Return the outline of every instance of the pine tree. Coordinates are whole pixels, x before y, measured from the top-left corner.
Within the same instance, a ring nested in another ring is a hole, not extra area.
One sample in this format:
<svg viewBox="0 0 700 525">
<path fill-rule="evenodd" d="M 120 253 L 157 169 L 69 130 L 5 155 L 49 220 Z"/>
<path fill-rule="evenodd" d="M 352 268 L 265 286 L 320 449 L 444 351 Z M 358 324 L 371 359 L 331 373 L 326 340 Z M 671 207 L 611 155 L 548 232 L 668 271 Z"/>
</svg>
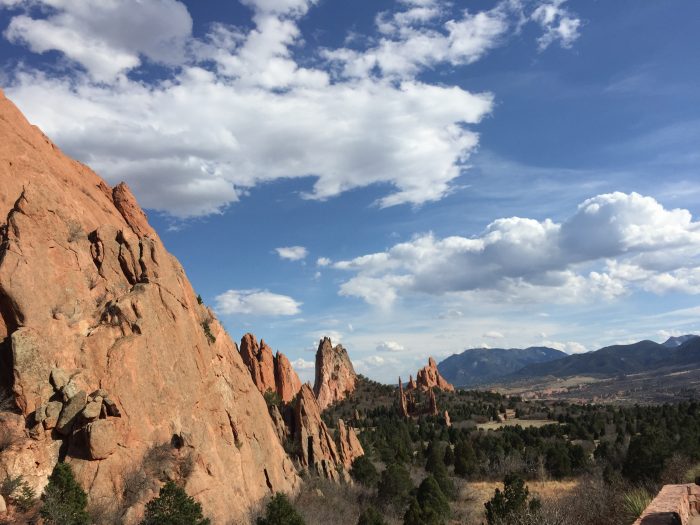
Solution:
<svg viewBox="0 0 700 525">
<path fill-rule="evenodd" d="M 276 493 L 266 506 L 266 515 L 257 519 L 257 525 L 305 525 L 304 521 L 285 494 L 281 493 Z"/>
<path fill-rule="evenodd" d="M 387 525 L 383 517 L 375 508 L 370 506 L 365 509 L 360 516 L 357 525 Z"/>
<path fill-rule="evenodd" d="M 147 503 L 145 515 L 141 525 L 209 525 L 210 520 L 203 517 L 201 505 L 186 493 L 184 489 L 180 487 L 170 480 L 160 489 L 159 496 Z"/>
<path fill-rule="evenodd" d="M 69 464 L 65 463 L 58 463 L 54 468 L 42 497 L 43 505 L 40 512 L 45 524 L 58 525 L 88 525 L 90 520 L 86 510 L 87 500 L 87 495 L 76 480 Z"/>
</svg>

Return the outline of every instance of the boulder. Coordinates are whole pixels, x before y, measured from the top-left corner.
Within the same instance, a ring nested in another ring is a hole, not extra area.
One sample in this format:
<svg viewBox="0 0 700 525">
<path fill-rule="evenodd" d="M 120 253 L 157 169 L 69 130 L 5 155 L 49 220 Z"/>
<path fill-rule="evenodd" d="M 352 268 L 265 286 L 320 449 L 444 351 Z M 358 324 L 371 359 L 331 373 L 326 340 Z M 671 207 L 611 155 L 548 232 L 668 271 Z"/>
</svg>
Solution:
<svg viewBox="0 0 700 525">
<path fill-rule="evenodd" d="M 58 433 L 64 435 L 68 435 L 71 433 L 79 415 L 82 412 L 86 405 L 87 395 L 84 391 L 80 391 L 65 403 L 59 417 L 55 428 Z"/>
<path fill-rule="evenodd" d="M 59 401 L 51 401 L 46 405 L 45 414 L 45 418 L 43 421 L 43 425 L 46 430 L 54 429 L 56 426 L 63 407 L 63 404 Z"/>
<path fill-rule="evenodd" d="M 322 411 L 332 404 L 344 399 L 355 390 L 357 377 L 347 352 L 340 344 L 333 346 L 330 338 L 324 337 L 320 342 L 316 355 L 314 391 L 320 407 Z"/>
<path fill-rule="evenodd" d="M 70 375 L 64 370 L 59 368 L 52 368 L 50 375 L 50 381 L 56 391 L 59 392 L 67 385 L 70 379 Z"/>
<path fill-rule="evenodd" d="M 91 421 L 96 419 L 100 416 L 102 405 L 102 400 L 98 401 L 92 401 L 88 402 L 82 412 L 82 417 L 86 420 Z"/>
<path fill-rule="evenodd" d="M 5 500 L 3 496 L 1 494 L 0 496 L 0 514 L 6 514 L 7 512 L 7 508 Z"/>
<path fill-rule="evenodd" d="M 84 428 L 85 438 L 89 457 L 93 460 L 103 460 L 110 456 L 115 450 L 117 446 L 115 426 L 113 420 L 101 419 L 87 424 Z"/>
</svg>

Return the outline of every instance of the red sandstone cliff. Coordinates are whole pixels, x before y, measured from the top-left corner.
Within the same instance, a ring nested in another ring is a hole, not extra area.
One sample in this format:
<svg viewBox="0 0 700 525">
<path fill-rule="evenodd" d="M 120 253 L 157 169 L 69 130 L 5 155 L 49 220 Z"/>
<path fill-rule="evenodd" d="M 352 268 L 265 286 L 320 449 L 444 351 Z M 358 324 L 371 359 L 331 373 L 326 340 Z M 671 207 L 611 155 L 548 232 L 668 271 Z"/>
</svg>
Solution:
<svg viewBox="0 0 700 525">
<path fill-rule="evenodd" d="M 240 348 L 241 357 L 248 368 L 252 378 L 261 393 L 271 390 L 279 395 L 282 401 L 287 402 L 291 401 L 301 388 L 301 382 L 288 359 L 284 354 L 278 353 L 274 356 L 270 347 L 262 339 L 259 346 L 254 335 L 247 333 L 242 337 Z"/>
<path fill-rule="evenodd" d="M 325 337 L 320 342 L 316 355 L 316 360 L 314 392 L 322 410 L 346 397 L 355 390 L 357 377 L 346 350 L 339 344 L 334 347 L 330 338 Z"/>
<path fill-rule="evenodd" d="M 125 482 L 133 473 L 146 472 L 143 459 L 156 444 L 172 444 L 171 457 L 190 456 L 193 467 L 185 488 L 201 502 L 214 524 L 247 520 L 247 511 L 272 491 L 294 492 L 300 481 L 282 447 L 264 401 L 237 349 L 211 312 L 199 302 L 179 262 L 167 252 L 125 184 L 112 189 L 90 169 L 64 155 L 42 132 L 28 123 L 12 103 L 0 95 L 0 388 L 11 392 L 21 414 L 0 413 L 0 425 L 17 433 L 16 442 L 0 453 L 0 475 L 23 474 L 39 492 L 57 460 L 62 443 L 66 443 L 68 460 L 92 501 L 132 505 L 122 517 L 126 523 L 136 522 L 142 504 L 156 493 L 157 483 L 125 501 Z"/>
</svg>

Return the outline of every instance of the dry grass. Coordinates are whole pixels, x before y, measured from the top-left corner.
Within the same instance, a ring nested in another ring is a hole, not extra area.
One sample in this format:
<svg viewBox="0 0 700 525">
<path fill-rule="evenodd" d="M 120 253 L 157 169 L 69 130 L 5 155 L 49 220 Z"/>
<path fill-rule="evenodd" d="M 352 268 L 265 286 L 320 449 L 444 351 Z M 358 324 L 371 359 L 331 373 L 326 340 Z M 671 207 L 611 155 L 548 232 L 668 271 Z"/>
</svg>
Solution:
<svg viewBox="0 0 700 525">
<path fill-rule="evenodd" d="M 503 483 L 486 481 L 470 482 L 456 480 L 458 491 L 458 497 L 452 506 L 453 511 L 452 524 L 478 524 L 484 522 L 485 518 L 484 511 L 484 504 L 492 498 L 496 488 L 503 489 Z M 570 481 L 532 481 L 526 482 L 531 495 L 538 497 L 542 500 L 553 501 L 559 500 L 572 494 L 578 485 L 578 481 L 572 480 Z"/>
<path fill-rule="evenodd" d="M 491 421 L 484 423 L 477 424 L 477 429 L 490 430 L 497 430 L 506 426 L 514 426 L 519 425 L 524 428 L 532 427 L 537 428 L 551 424 L 558 424 L 557 421 L 541 419 L 526 420 L 514 418 L 515 419 L 509 419 L 502 422 L 495 421 Z"/>
</svg>

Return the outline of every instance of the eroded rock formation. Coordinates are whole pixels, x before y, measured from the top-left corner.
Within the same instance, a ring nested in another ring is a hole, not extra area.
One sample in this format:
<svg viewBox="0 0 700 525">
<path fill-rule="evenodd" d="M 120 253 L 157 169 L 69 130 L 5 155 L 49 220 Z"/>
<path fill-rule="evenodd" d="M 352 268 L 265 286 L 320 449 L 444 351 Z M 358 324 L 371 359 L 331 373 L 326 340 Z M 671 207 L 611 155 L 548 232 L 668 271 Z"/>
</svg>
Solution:
<svg viewBox="0 0 700 525">
<path fill-rule="evenodd" d="M 303 384 L 294 405 L 294 439 L 299 452 L 301 466 L 329 479 L 337 481 L 348 475 L 336 466 L 344 464 L 335 442 L 321 416 L 321 410 L 316 398 L 309 385 Z"/>
<path fill-rule="evenodd" d="M 434 359 L 430 356 L 428 365 L 419 370 L 417 374 L 414 388 L 418 388 L 424 390 L 428 390 L 434 387 L 443 390 L 452 392 L 455 390 L 453 386 L 442 377 L 437 368 L 437 365 Z"/>
<path fill-rule="evenodd" d="M 67 157 L 0 93 L 0 372 L 0 390 L 10 392 L 19 414 L 0 413 L 1 427 L 17 433 L 16 439 L 0 453 L 0 476 L 23 474 L 38 492 L 42 490 L 64 444 L 73 469 L 92 501 L 119 502 L 131 507 L 123 512 L 125 524 L 137 522 L 142 505 L 156 493 L 150 489 L 125 502 L 124 498 L 126 477 L 139 469 L 147 450 L 157 444 L 184 443 L 194 462 L 185 488 L 199 499 L 215 524 L 247 520 L 248 510 L 273 491 L 293 492 L 301 482 L 282 447 L 264 401 L 237 349 L 210 310 L 199 304 L 182 267 L 165 249 L 126 185 L 111 188 L 87 167 Z"/>
<path fill-rule="evenodd" d="M 282 401 L 287 402 L 291 401 L 301 388 L 301 382 L 288 359 L 285 355 L 279 352 L 274 356 L 271 348 L 262 339 L 259 346 L 254 335 L 247 332 L 242 338 L 240 348 L 241 357 L 251 373 L 251 377 L 261 393 L 271 390 L 279 395 Z"/>
<path fill-rule="evenodd" d="M 355 390 L 357 377 L 347 352 L 340 344 L 333 346 L 330 338 L 324 337 L 320 342 L 316 355 L 314 392 L 322 411 L 332 404 L 344 399 Z"/>
<path fill-rule="evenodd" d="M 338 429 L 338 448 L 341 462 L 348 471 L 351 468 L 352 462 L 357 458 L 364 455 L 364 451 L 355 431 L 352 427 L 346 425 L 342 419 L 338 419 L 337 425 Z"/>
</svg>

